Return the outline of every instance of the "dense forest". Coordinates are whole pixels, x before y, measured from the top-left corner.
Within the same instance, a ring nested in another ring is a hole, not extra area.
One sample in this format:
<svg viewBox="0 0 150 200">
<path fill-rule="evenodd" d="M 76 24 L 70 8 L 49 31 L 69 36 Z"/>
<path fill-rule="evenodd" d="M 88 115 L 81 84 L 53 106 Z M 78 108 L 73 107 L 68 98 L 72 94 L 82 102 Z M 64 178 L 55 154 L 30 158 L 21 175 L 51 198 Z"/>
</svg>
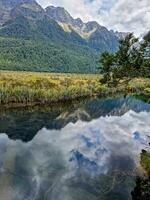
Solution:
<svg viewBox="0 0 150 200">
<path fill-rule="evenodd" d="M 5 23 L 0 30 L 0 69 L 10 70 L 33 71 L 66 72 L 95 73 L 97 70 L 99 63 L 98 64 L 99 57 L 98 52 L 90 48 L 85 45 L 81 45 L 82 41 L 77 41 L 82 39 L 80 39 L 77 34 L 73 33 L 69 34 L 64 32 L 61 28 L 56 22 L 45 19 L 42 21 L 37 21 L 35 25 L 32 21 L 32 23 L 22 16 L 18 16 L 15 20 L 11 20 Z M 72 41 L 75 40 L 75 42 Z"/>
<path fill-rule="evenodd" d="M 89 50 L 86 46 L 85 48 L 75 45 L 71 44 L 66 44 L 66 47 L 61 46 L 58 44 L 52 42 L 40 41 L 37 42 L 33 40 L 16 39 L 8 38 L 4 38 L 0 37 L 0 69 L 9 70 L 33 71 L 54 72 L 73 72 L 71 73 L 78 72 L 83 73 L 87 72 L 92 73 L 96 72 L 99 64 L 98 61 L 98 55 Z"/>
</svg>

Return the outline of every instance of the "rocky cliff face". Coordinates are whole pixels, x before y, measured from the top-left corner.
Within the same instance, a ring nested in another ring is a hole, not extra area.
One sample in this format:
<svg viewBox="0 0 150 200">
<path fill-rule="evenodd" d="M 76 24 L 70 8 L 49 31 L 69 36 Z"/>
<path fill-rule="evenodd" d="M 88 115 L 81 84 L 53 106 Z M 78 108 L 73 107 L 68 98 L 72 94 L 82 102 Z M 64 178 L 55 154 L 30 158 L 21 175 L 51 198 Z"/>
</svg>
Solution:
<svg viewBox="0 0 150 200">
<path fill-rule="evenodd" d="M 129 32 L 120 32 L 112 30 L 110 30 L 119 40 L 124 38 L 128 33 L 129 35 Z"/>
<path fill-rule="evenodd" d="M 0 25 L 4 24 L 6 22 L 11 19 L 17 17 L 15 16 L 21 15 L 26 17 L 30 19 L 40 19 L 46 14 L 44 9 L 34 0 L 0 0 L 0 9 L 1 7 L 0 14 Z"/>
<path fill-rule="evenodd" d="M 42 20 L 46 15 L 45 11 L 39 4 L 38 5 L 36 1 L 32 0 L 29 2 L 30 1 L 19 4 L 12 9 L 11 12 L 11 17 L 14 18 L 19 15 L 21 15 L 25 17 L 30 20 Z M 26 1 L 28 0 L 24 0 Z"/>
<path fill-rule="evenodd" d="M 107 50 L 112 51 L 116 51 L 117 49 L 118 43 L 118 39 L 114 32 L 110 31 L 106 28 L 98 24 L 97 22 L 93 21 L 85 23 L 79 18 L 75 19 L 63 8 L 59 7 L 50 6 L 46 8 L 46 12 L 49 17 L 57 21 L 64 30 L 69 32 L 74 31 L 79 34 L 82 38 L 86 40 L 88 46 L 95 49 L 99 51 L 103 51 Z"/>
<path fill-rule="evenodd" d="M 61 7 L 57 7 L 57 8 L 53 6 L 50 6 L 46 8 L 46 11 L 47 15 L 56 21 L 64 23 L 68 22 L 66 23 L 70 24 L 73 24 L 74 20 L 71 16 L 65 9 Z"/>
</svg>

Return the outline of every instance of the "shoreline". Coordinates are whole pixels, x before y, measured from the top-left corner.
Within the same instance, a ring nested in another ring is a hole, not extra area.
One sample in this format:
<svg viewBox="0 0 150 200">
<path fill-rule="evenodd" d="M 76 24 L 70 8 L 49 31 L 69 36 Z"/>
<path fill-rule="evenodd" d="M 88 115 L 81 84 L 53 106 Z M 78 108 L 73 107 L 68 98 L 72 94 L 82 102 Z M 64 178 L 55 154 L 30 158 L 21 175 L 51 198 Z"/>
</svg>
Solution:
<svg viewBox="0 0 150 200">
<path fill-rule="evenodd" d="M 142 93 L 128 93 L 124 91 L 125 92 L 118 93 L 120 92 L 114 93 L 108 94 L 108 93 L 104 95 L 103 93 L 103 96 L 99 94 L 94 94 L 94 95 L 78 97 L 74 98 L 62 99 L 54 101 L 44 102 L 28 102 L 24 103 L 10 102 L 6 104 L 0 104 L 0 110 L 4 109 L 23 108 L 32 108 L 38 106 L 53 106 L 57 105 L 66 104 L 78 101 L 82 101 L 86 99 L 101 98 L 109 98 L 115 96 L 119 96 L 123 95 L 127 96 L 129 95 L 137 97 L 137 98 L 145 100 L 147 102 L 146 100 L 148 99 L 148 104 L 150 101 L 150 95 L 146 95 Z"/>
<path fill-rule="evenodd" d="M 150 78 L 134 78 L 129 81 L 126 84 L 126 80 L 121 80 L 117 86 L 111 87 L 105 84 L 100 83 L 101 75 L 69 74 L 46 73 L 26 72 L 22 72 L 0 71 L 0 107 L 7 108 L 32 107 L 38 105 L 40 106 L 60 103 L 64 103 L 87 98 L 104 97 L 122 94 L 129 95 L 145 96 L 150 103 Z"/>
</svg>

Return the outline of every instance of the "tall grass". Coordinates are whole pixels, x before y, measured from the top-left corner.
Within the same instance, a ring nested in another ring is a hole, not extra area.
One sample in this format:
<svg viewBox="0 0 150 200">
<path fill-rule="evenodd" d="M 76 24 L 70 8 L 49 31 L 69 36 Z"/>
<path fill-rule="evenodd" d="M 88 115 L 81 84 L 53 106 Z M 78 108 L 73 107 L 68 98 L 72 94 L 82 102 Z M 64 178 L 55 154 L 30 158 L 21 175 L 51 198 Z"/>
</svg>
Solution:
<svg viewBox="0 0 150 200">
<path fill-rule="evenodd" d="M 133 79 L 129 83 L 124 85 L 121 81 L 117 87 L 109 87 L 100 83 L 101 75 L 71 74 L 45 73 L 27 72 L 18 72 L 4 71 L 0 71 L 0 104 L 4 105 L 5 104 L 12 104 L 14 103 L 27 105 L 28 104 L 42 104 L 61 101 L 69 100 L 83 97 L 87 97 L 95 95 L 99 95 L 104 96 L 112 94 L 116 94 L 118 92 L 128 92 L 145 93 L 146 95 L 150 95 L 150 79 L 138 78 Z"/>
<path fill-rule="evenodd" d="M 0 104 L 17 103 L 21 103 L 25 104 L 32 103 L 48 103 L 53 102 L 70 99 L 74 99 L 80 97 L 91 96 L 96 93 L 100 90 L 100 85 L 99 81 L 100 77 L 97 75 L 84 75 L 68 74 L 42 73 L 20 72 L 16 72 L 0 71 Z"/>
</svg>

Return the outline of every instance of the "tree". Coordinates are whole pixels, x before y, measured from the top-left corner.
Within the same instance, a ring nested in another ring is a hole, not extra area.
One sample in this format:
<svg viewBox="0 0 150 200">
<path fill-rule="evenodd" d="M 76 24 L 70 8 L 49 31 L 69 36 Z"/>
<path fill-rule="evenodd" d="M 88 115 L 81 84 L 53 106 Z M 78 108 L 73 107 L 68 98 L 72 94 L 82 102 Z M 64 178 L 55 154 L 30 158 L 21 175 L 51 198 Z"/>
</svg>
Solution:
<svg viewBox="0 0 150 200">
<path fill-rule="evenodd" d="M 116 64 L 124 67 L 127 68 L 130 66 L 130 57 L 132 50 L 133 46 L 138 40 L 138 39 L 134 37 L 133 33 L 129 33 L 127 36 L 119 41 L 119 49 L 116 54 L 117 59 L 117 63 Z"/>
<path fill-rule="evenodd" d="M 144 60 L 142 64 L 142 68 L 141 73 L 143 76 L 150 77 L 150 31 L 144 36 L 143 41 L 141 45 L 141 47 L 143 50 L 142 49 L 143 53 L 143 56 Z"/>
<path fill-rule="evenodd" d="M 115 58 L 114 54 L 108 53 L 109 52 L 105 52 L 101 54 L 101 56 L 100 61 L 102 65 L 101 69 L 101 73 L 105 75 L 104 76 L 102 80 L 103 83 L 105 83 L 111 80 L 111 76 L 112 68 L 114 64 Z"/>
<path fill-rule="evenodd" d="M 110 79 L 113 83 L 114 82 L 118 81 L 123 78 L 129 78 L 138 76 L 145 73 L 142 73 L 145 71 L 143 67 L 144 63 L 148 63 L 149 62 L 145 62 L 145 54 L 147 46 L 150 44 L 150 32 L 144 37 L 142 42 L 138 41 L 140 40 L 134 36 L 133 33 L 130 33 L 124 38 L 119 41 L 119 48 L 116 54 L 105 52 L 101 55 L 101 59 L 100 60 L 102 65 L 101 70 L 101 71 L 104 75 L 103 82 L 110 82 Z M 146 70 L 148 69 L 147 67 Z"/>
<path fill-rule="evenodd" d="M 150 30 L 144 37 L 144 41 L 145 41 L 150 44 Z"/>
<path fill-rule="evenodd" d="M 120 44 L 118 52 L 116 54 L 117 60 L 116 67 L 120 67 L 122 68 L 121 72 L 122 76 L 126 77 L 130 76 L 134 76 L 132 75 L 136 74 L 136 68 L 138 71 L 143 62 L 143 54 L 144 48 L 139 45 L 139 39 L 134 36 L 133 33 L 129 33 L 125 38 L 120 41 Z"/>
</svg>

